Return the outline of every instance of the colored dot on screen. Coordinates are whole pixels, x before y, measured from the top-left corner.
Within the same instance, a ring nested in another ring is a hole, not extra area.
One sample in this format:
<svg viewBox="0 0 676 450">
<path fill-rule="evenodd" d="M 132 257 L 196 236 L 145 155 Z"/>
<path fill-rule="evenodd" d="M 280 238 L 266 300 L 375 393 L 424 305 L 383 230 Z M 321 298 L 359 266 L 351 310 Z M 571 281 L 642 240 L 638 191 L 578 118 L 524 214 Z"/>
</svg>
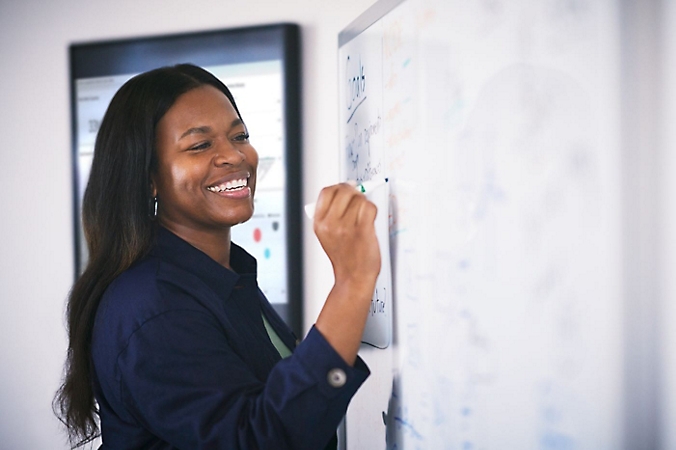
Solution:
<svg viewBox="0 0 676 450">
<path fill-rule="evenodd" d="M 264 251 L 264 255 L 266 259 L 269 259 L 271 255 L 271 252 L 269 248 L 266 248 Z"/>
<path fill-rule="evenodd" d="M 253 232 L 253 237 L 255 242 L 260 242 L 262 237 L 262 233 L 260 229 L 259 228 L 255 228 Z"/>
</svg>

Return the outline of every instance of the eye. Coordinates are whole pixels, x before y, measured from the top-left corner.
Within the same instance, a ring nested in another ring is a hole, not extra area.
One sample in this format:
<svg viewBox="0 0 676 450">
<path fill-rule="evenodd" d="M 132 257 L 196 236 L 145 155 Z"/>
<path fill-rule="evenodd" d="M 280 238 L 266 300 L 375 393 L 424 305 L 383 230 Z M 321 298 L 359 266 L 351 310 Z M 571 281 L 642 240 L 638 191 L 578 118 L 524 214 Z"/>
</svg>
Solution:
<svg viewBox="0 0 676 450">
<path fill-rule="evenodd" d="M 211 145 L 211 142 L 209 141 L 204 141 L 189 147 L 189 150 L 197 151 L 202 150 L 208 149 Z"/>
<path fill-rule="evenodd" d="M 240 142 L 248 142 L 250 135 L 247 133 L 240 133 L 233 138 L 233 140 Z"/>
</svg>

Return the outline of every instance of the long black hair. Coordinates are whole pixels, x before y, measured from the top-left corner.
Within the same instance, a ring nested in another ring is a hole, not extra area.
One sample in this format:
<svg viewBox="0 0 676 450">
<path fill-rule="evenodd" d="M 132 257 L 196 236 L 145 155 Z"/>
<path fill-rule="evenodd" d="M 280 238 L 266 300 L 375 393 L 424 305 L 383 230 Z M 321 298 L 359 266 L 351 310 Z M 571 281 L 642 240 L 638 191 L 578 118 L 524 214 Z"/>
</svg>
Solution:
<svg viewBox="0 0 676 450">
<path fill-rule="evenodd" d="M 68 299 L 67 316 L 69 343 L 65 365 L 65 378 L 54 399 L 54 412 L 66 426 L 71 445 L 76 447 L 91 441 L 99 436 L 98 411 L 93 391 L 91 351 L 92 329 L 98 305 L 105 290 L 118 275 L 148 253 L 155 239 L 156 224 L 151 216 L 151 175 L 157 168 L 157 159 L 155 145 L 157 124 L 181 94 L 200 86 L 211 85 L 225 94 L 240 115 L 229 89 L 212 74 L 194 65 L 182 64 L 157 69 L 135 76 L 123 85 L 113 98 L 105 114 L 96 138 L 94 156 L 82 206 L 82 221 L 89 254 L 87 266 L 72 288 Z"/>
</svg>

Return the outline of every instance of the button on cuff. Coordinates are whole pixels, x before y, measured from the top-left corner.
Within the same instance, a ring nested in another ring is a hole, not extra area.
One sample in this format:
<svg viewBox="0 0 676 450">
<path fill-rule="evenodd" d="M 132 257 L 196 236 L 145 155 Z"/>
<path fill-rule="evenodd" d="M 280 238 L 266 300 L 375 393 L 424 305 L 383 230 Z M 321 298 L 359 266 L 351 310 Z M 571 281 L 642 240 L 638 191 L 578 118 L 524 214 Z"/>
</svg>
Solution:
<svg viewBox="0 0 676 450">
<path fill-rule="evenodd" d="M 306 337 L 296 349 L 292 359 L 300 362 L 314 379 L 321 394 L 329 399 L 346 396 L 350 397 L 366 379 L 370 373 L 365 363 L 358 356 L 353 367 L 349 366 L 326 340 L 317 329 L 313 326 Z M 335 369 L 340 369 L 345 375 L 345 381 L 341 388 L 334 387 L 330 381 L 329 373 Z"/>
<path fill-rule="evenodd" d="M 327 375 L 327 380 L 330 385 L 335 388 L 339 388 L 344 386 L 347 380 L 347 377 L 345 371 L 339 368 L 334 368 L 329 371 Z"/>
</svg>

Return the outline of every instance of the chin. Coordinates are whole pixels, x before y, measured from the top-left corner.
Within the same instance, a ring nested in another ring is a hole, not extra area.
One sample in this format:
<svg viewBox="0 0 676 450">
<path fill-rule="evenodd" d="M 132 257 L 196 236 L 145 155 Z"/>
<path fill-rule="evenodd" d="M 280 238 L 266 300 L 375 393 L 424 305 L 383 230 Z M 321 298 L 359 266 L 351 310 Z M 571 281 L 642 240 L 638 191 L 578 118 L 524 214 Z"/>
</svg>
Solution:
<svg viewBox="0 0 676 450">
<path fill-rule="evenodd" d="M 226 221 L 230 223 L 232 227 L 246 222 L 250 220 L 253 216 L 253 211 L 252 209 L 249 213 L 245 214 L 241 214 L 234 217 L 230 216 Z"/>
</svg>

